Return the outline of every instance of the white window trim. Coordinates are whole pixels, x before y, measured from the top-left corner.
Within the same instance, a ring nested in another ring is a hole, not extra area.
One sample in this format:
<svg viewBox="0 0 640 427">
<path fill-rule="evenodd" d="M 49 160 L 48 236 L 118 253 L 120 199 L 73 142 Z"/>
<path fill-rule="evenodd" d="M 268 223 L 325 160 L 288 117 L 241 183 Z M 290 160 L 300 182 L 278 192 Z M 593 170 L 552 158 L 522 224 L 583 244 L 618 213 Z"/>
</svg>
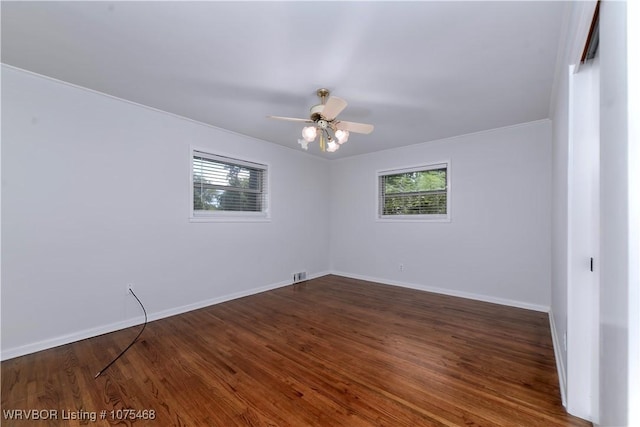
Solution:
<svg viewBox="0 0 640 427">
<path fill-rule="evenodd" d="M 197 223 L 220 222 L 271 222 L 271 193 L 270 164 L 266 162 L 253 160 L 243 156 L 240 158 L 236 155 L 223 152 L 204 147 L 190 146 L 189 149 L 189 208 L 189 222 Z M 264 167 L 267 175 L 266 192 L 266 211 L 258 212 L 218 211 L 197 214 L 193 207 L 194 188 L 193 181 L 193 157 L 196 152 L 215 157 L 227 158 L 236 162 L 240 165 Z"/>
<path fill-rule="evenodd" d="M 376 202 L 375 221 L 380 222 L 409 223 L 422 222 L 451 222 L 451 160 L 446 160 L 418 165 L 399 167 L 391 169 L 379 170 L 376 171 L 375 187 L 375 198 Z M 447 215 L 437 214 L 409 215 L 382 215 L 380 204 L 380 176 L 409 172 L 430 170 L 435 169 L 442 168 L 444 165 L 447 170 Z"/>
</svg>

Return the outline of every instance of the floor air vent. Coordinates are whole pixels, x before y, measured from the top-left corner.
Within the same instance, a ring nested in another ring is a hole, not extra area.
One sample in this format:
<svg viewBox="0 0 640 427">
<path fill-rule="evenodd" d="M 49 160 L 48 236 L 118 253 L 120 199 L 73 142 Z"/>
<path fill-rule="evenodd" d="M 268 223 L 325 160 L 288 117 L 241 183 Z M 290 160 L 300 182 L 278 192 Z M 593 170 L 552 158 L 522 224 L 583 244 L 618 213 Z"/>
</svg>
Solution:
<svg viewBox="0 0 640 427">
<path fill-rule="evenodd" d="M 293 274 L 293 283 L 295 283 L 305 281 L 307 280 L 307 276 L 306 272 L 299 272 Z"/>
</svg>

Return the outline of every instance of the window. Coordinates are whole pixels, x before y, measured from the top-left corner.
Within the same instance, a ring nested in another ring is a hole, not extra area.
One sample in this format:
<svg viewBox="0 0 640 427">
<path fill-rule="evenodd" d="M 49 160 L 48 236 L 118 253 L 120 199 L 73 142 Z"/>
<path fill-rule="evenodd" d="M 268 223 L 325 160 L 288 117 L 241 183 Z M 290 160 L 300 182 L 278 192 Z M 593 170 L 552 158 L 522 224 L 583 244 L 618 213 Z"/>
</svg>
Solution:
<svg viewBox="0 0 640 427">
<path fill-rule="evenodd" d="M 207 219 L 264 219 L 268 218 L 267 201 L 267 169 L 266 165 L 231 158 L 193 150 L 192 155 L 192 168 L 191 173 L 193 190 L 192 195 L 192 217 Z"/>
<path fill-rule="evenodd" d="M 449 163 L 443 163 L 411 168 L 378 172 L 378 219 L 445 220 L 449 220 Z"/>
</svg>

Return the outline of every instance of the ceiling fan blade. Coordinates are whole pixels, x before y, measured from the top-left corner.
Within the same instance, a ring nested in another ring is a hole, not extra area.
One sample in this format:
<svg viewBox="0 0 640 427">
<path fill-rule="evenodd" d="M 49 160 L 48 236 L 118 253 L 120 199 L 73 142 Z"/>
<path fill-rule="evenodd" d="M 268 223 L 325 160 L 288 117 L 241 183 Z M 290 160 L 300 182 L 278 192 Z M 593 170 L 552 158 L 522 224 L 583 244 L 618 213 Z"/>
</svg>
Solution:
<svg viewBox="0 0 640 427">
<path fill-rule="evenodd" d="M 313 123 L 313 121 L 309 119 L 296 118 L 277 116 L 267 116 L 267 118 L 280 120 L 293 121 L 300 122 Z"/>
<path fill-rule="evenodd" d="M 369 124 L 360 123 L 344 121 L 340 121 L 335 124 L 336 129 L 345 130 L 351 132 L 365 134 L 369 134 L 373 131 L 374 127 L 373 125 Z"/>
<path fill-rule="evenodd" d="M 334 120 L 337 115 L 347 106 L 347 102 L 340 98 L 333 96 L 331 96 L 327 101 L 321 113 L 324 118 L 329 121 Z"/>
</svg>

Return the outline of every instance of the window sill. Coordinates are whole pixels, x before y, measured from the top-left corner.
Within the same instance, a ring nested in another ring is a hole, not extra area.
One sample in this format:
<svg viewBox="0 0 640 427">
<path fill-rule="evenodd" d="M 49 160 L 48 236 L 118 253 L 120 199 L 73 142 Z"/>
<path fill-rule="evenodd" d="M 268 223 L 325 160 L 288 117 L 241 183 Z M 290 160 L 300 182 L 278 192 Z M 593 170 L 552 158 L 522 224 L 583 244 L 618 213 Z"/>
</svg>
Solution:
<svg viewBox="0 0 640 427">
<path fill-rule="evenodd" d="M 451 222 L 450 216 L 433 216 L 411 215 L 399 215 L 397 216 L 391 216 L 377 217 L 375 221 L 380 222 L 404 223 L 427 222 L 437 222 L 444 223 Z"/>
<path fill-rule="evenodd" d="M 227 222 L 271 222 L 271 218 L 266 215 L 228 215 L 222 214 L 220 215 L 214 215 L 192 216 L 189 218 L 189 222 L 194 223 Z"/>
</svg>

